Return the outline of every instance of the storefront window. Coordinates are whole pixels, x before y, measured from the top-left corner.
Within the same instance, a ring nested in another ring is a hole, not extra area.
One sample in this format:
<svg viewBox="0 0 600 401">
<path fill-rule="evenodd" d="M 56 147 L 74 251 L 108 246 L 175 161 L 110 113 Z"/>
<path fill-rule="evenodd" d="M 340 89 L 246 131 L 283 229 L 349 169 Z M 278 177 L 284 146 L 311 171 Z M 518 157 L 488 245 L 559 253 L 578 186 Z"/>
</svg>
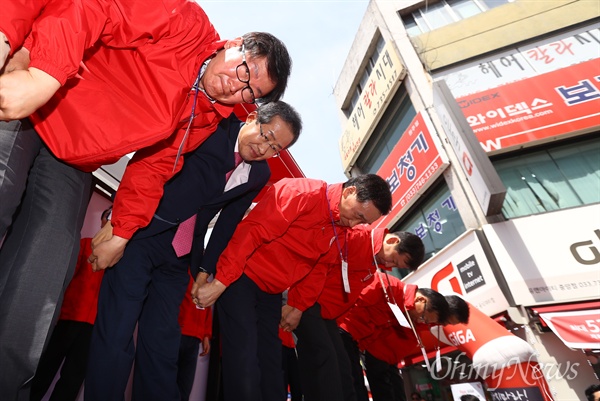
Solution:
<svg viewBox="0 0 600 401">
<path fill-rule="evenodd" d="M 409 36 L 416 36 L 429 31 L 437 29 L 457 21 L 468 18 L 515 0 L 442 0 L 432 5 L 426 2 L 424 6 L 410 14 L 402 15 L 401 17 Z"/>
<path fill-rule="evenodd" d="M 506 218 L 513 218 L 600 202 L 600 138 L 589 140 L 520 155 L 503 160 L 498 160 L 493 163 L 507 190 L 506 196 L 503 207 L 503 213 Z"/>
<path fill-rule="evenodd" d="M 448 188 L 444 183 L 440 188 L 436 189 L 425 197 L 423 202 L 412 209 L 400 223 L 393 227 L 392 231 L 408 231 L 417 234 L 422 240 L 425 246 L 425 258 L 428 259 L 434 255 L 467 230 L 464 225 Z"/>
</svg>

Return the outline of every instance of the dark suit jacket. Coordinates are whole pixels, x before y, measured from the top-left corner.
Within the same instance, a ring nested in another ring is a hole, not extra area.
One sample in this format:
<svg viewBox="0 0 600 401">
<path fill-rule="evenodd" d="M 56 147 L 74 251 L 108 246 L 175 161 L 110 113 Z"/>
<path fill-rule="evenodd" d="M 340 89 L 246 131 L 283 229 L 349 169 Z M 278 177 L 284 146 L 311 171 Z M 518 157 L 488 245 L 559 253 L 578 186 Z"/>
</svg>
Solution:
<svg viewBox="0 0 600 401">
<path fill-rule="evenodd" d="M 154 216 L 149 225 L 135 234 L 132 240 L 139 240 L 172 229 L 195 214 L 197 218 L 191 254 L 191 271 L 195 278 L 199 265 L 214 274 L 218 259 L 253 200 L 270 179 L 270 170 L 266 161 L 252 162 L 248 182 L 224 192 L 227 173 L 235 167 L 234 151 L 240 129 L 243 124 L 233 115 L 222 121 L 215 132 L 196 150 L 186 155 L 183 169 L 165 185 L 163 196 Z M 208 245 L 204 248 L 205 237 L 210 221 L 221 211 L 213 230 Z"/>
</svg>

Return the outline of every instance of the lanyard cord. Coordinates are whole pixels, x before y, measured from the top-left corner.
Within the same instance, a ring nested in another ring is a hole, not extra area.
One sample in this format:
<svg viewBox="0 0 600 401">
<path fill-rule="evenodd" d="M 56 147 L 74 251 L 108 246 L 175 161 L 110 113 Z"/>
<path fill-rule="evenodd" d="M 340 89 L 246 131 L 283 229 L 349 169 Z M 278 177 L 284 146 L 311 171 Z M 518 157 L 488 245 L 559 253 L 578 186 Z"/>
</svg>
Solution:
<svg viewBox="0 0 600 401">
<path fill-rule="evenodd" d="M 199 85 L 200 79 L 204 71 L 206 64 L 203 64 L 200 69 L 197 77 L 192 87 L 192 90 L 195 90 L 191 113 L 186 129 L 184 136 L 180 144 L 172 171 L 175 172 L 176 167 L 183 151 L 185 143 L 186 143 L 188 138 L 192 123 L 195 117 L 195 111 L 197 102 L 198 94 L 200 90 Z"/>
<path fill-rule="evenodd" d="M 382 272 L 381 270 L 377 270 L 378 276 L 381 283 L 385 298 L 389 302 L 397 305 L 394 297 L 393 290 L 390 282 L 389 277 L 386 272 Z M 417 332 L 410 316 L 407 310 L 405 305 L 403 303 L 404 312 L 408 319 L 407 319 L 416 338 L 418 343 L 418 346 L 423 349 L 423 344 L 420 337 Z M 381 275 L 385 275 L 388 285 L 390 291 L 386 290 L 386 286 Z"/>
<path fill-rule="evenodd" d="M 330 216 L 331 223 L 333 228 L 334 234 L 336 240 L 336 244 L 342 261 L 346 261 L 348 250 L 347 238 L 345 238 L 345 257 L 342 254 L 342 250 L 339 241 L 337 232 L 329 202 L 328 193 L 329 185 L 326 190 L 326 195 L 327 205 Z M 347 233 L 345 233 L 345 237 L 347 236 Z"/>
</svg>

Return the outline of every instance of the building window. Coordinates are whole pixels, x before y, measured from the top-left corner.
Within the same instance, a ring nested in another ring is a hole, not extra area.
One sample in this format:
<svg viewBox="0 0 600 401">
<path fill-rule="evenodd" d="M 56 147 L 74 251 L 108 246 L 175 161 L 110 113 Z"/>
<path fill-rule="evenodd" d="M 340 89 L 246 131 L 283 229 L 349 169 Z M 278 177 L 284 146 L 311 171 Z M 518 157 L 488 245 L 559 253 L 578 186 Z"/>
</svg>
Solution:
<svg viewBox="0 0 600 401">
<path fill-rule="evenodd" d="M 389 104 L 381 119 L 357 160 L 356 165 L 362 173 L 376 173 L 381 167 L 416 115 L 416 111 L 403 85 L 398 90 L 394 97 Z"/>
<path fill-rule="evenodd" d="M 445 182 L 443 184 L 435 188 L 423 198 L 424 200 L 411 208 L 409 213 L 406 214 L 400 222 L 393 227 L 390 231 L 407 231 L 418 235 L 422 240 L 425 246 L 425 260 L 429 259 L 466 231 L 464 224 L 459 214 L 453 198 Z"/>
<path fill-rule="evenodd" d="M 516 0 L 443 0 L 431 5 L 427 3 L 422 7 L 409 14 L 403 15 L 401 17 L 409 36 L 416 36 L 473 16 L 505 4 Z"/>
<path fill-rule="evenodd" d="M 348 118 L 352 113 L 356 105 L 359 101 L 362 93 L 365 87 L 369 77 L 382 51 L 385 46 L 385 42 L 383 38 L 379 36 L 372 53 L 369 57 L 366 63 L 365 67 L 362 71 L 359 82 L 352 90 L 353 93 L 350 102 L 348 109 L 344 109 L 344 112 Z"/>
<path fill-rule="evenodd" d="M 432 5 L 430 5 L 424 9 L 419 10 L 421 13 L 429 28 L 429 30 L 433 30 L 439 28 L 457 21 L 458 20 L 454 18 L 452 10 L 446 1 L 442 1 Z"/>
<path fill-rule="evenodd" d="M 458 15 L 461 19 L 465 19 L 478 14 L 482 12 L 482 9 L 472 0 L 459 0 L 452 3 L 452 8 Z"/>
<path fill-rule="evenodd" d="M 535 151 L 492 162 L 507 189 L 506 196 L 503 207 L 503 213 L 506 218 L 513 218 L 600 202 L 600 137 L 589 140 L 581 141 L 547 149 Z"/>
</svg>

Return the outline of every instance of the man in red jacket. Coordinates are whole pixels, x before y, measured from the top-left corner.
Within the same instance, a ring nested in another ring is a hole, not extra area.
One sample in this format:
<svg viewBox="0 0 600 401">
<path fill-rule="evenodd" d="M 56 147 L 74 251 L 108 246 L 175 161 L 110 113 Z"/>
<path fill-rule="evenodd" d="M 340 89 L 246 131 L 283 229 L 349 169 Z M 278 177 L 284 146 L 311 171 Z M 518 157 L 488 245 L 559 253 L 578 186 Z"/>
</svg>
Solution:
<svg viewBox="0 0 600 401">
<path fill-rule="evenodd" d="M 161 197 L 163 184 L 181 169 L 183 159 L 179 156 L 196 148 L 215 130 L 219 121 L 230 114 L 234 104 L 278 100 L 285 90 L 292 63 L 284 45 L 270 34 L 254 33 L 222 42 L 204 12 L 196 3 L 179 0 L 155 0 L 151 2 L 135 3 L 112 0 L 97 3 L 91 0 L 82 1 L 75 6 L 68 1 L 51 0 L 35 3 L 45 7 L 31 24 L 31 32 L 25 41 L 23 51 L 29 50 L 29 69 L 10 71 L 0 77 L 0 120 L 13 120 L 31 115 L 35 130 L 57 158 L 86 171 L 92 171 L 102 165 L 115 162 L 125 154 L 138 150 L 124 174 L 111 218 L 115 238 L 109 232 L 95 239 L 94 262 L 98 270 L 113 265 L 120 257 L 125 244 L 136 230 L 148 224 Z M 23 6 L 0 18 L 0 32 L 13 31 L 20 27 L 10 29 L 14 20 L 32 18 L 31 6 Z M 109 238 L 109 244 L 98 244 Z M 11 44 L 11 53 L 17 48 Z"/>
<path fill-rule="evenodd" d="M 183 161 L 181 155 L 198 147 L 215 129 L 220 120 L 230 114 L 234 104 L 276 100 L 284 93 L 292 62 L 284 45 L 270 34 L 256 33 L 223 42 L 203 11 L 196 3 L 183 0 L 153 0 L 141 2 L 114 0 L 43 0 L 33 1 L 5 0 L 0 13 L 0 30 L 7 39 L 11 58 L 0 78 L 0 120 L 12 120 L 0 123 L 0 238 L 13 225 L 0 259 L 0 279 L 8 277 L 0 295 L 0 362 L 10 373 L 0 377 L 0 392 L 10 399 L 15 388 L 24 387 L 33 374 L 47 335 L 65 277 L 72 266 L 69 255 L 77 256 L 77 242 L 92 180 L 91 176 L 69 166 L 74 166 L 88 172 L 137 150 L 125 173 L 115 200 L 112 221 L 115 231 L 103 231 L 96 237 L 94 254 L 91 258 L 95 269 L 103 269 L 117 262 L 131 236 L 150 221 L 161 197 L 164 184 L 181 169 Z M 21 210 L 23 229 L 13 218 L 24 193 L 38 194 L 44 191 L 44 197 L 36 196 Z M 53 252 L 64 256 L 52 258 L 52 269 L 39 269 Z M 28 180 L 38 170 L 50 175 L 50 179 Z M 0 43 L 0 62 L 6 53 L 7 43 Z M 28 355 L 27 361 L 20 361 L 8 355 Z M 34 111 L 32 128 L 26 117 Z M 26 321 L 17 317 L 24 313 L 32 317 Z"/>
<path fill-rule="evenodd" d="M 447 321 L 449 316 L 449 307 L 445 297 L 433 290 L 426 288 L 419 288 L 415 285 L 402 283 L 398 278 L 386 274 L 378 273 L 374 281 L 368 286 L 364 288 L 355 304 L 348 312 L 338 319 L 338 323 L 341 329 L 342 338 L 352 364 L 355 390 L 360 400 L 364 400 L 360 395 L 365 396 L 364 382 L 356 379 L 363 377 L 358 355 L 359 350 L 374 349 L 385 346 L 381 338 L 388 334 L 392 330 L 400 330 L 406 338 L 414 337 L 418 326 L 434 324 Z M 388 302 L 397 305 L 405 318 L 409 327 L 401 326 Z"/>
<path fill-rule="evenodd" d="M 372 223 L 391 209 L 391 195 L 387 182 L 377 175 L 369 174 L 352 178 L 343 184 L 328 185 L 322 181 L 310 179 L 284 179 L 273 185 L 249 215 L 240 223 L 218 263 L 215 280 L 205 285 L 198 278 L 192 294 L 200 306 L 209 306 L 218 299 L 217 307 L 222 338 L 224 394 L 226 400 L 269 400 L 284 399 L 281 366 L 281 342 L 278 337 L 278 328 L 281 315 L 281 293 L 308 274 L 319 260 L 346 265 L 347 259 L 339 242 L 355 225 Z"/>
<path fill-rule="evenodd" d="M 92 251 L 91 244 L 91 238 L 82 238 L 78 260 L 75 272 L 65 292 L 58 323 L 52 332 L 50 341 L 41 358 L 33 380 L 30 401 L 39 401 L 43 398 L 53 381 L 57 372 L 61 366 L 60 377 L 55 386 L 49 399 L 53 401 L 72 401 L 76 400 L 85 377 L 88 355 L 88 351 L 93 328 L 96 318 L 98 295 L 103 274 L 94 273 L 90 264 L 87 260 Z M 101 213 L 101 228 L 107 223 L 111 207 Z"/>
<path fill-rule="evenodd" d="M 402 378 L 399 373 L 398 365 L 407 356 L 420 352 L 418 341 L 410 329 L 398 326 L 394 326 L 382 333 L 376 342 L 372 342 L 370 346 L 364 350 L 364 358 L 365 370 L 372 396 L 374 401 L 382 401 L 402 398 L 404 394 L 404 387 Z M 455 295 L 445 295 L 449 308 L 449 316 L 445 324 L 469 323 L 469 306 L 463 299 Z M 430 331 L 434 329 L 429 326 L 418 325 L 417 333 L 421 340 L 426 336 L 432 337 Z"/>
<path fill-rule="evenodd" d="M 388 233 L 384 228 L 371 229 L 367 227 L 353 229 L 348 235 L 348 288 L 345 289 L 343 277 L 338 266 L 320 264 L 307 276 L 289 290 L 288 304 L 283 309 L 281 324 L 286 330 L 293 330 L 298 338 L 298 356 L 301 368 L 305 399 L 309 401 L 327 399 L 354 400 L 353 386 L 343 384 L 351 382 L 351 367 L 335 320 L 353 306 L 364 287 L 368 286 L 376 276 L 378 268 L 390 269 L 394 267 L 415 271 L 424 258 L 424 245 L 418 236 L 405 232 Z M 319 298 L 309 297 L 313 292 L 307 290 L 315 281 L 323 284 L 316 292 Z M 318 280 L 315 276 L 326 273 L 325 280 Z"/>
</svg>

